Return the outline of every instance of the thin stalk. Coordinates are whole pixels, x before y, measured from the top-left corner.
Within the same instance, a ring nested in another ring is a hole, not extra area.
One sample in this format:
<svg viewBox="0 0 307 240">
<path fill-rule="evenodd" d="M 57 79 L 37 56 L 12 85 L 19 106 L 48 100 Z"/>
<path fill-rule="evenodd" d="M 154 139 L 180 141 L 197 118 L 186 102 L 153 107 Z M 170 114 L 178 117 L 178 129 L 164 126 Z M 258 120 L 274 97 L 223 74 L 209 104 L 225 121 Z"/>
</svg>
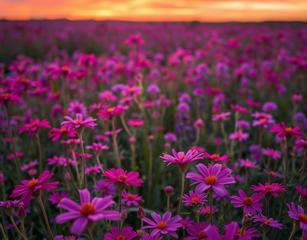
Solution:
<svg viewBox="0 0 307 240">
<path fill-rule="evenodd" d="M 16 223 L 13 217 L 12 216 L 8 217 L 10 218 L 10 222 L 11 221 L 14 228 L 19 235 L 22 239 L 27 240 L 27 237 L 21 232 Z"/>
<path fill-rule="evenodd" d="M 113 116 L 112 121 L 112 135 L 113 147 L 114 155 L 116 162 L 118 168 L 121 168 L 121 160 L 120 156 L 119 149 L 117 141 L 117 137 L 115 125 L 115 119 Z"/>
<path fill-rule="evenodd" d="M 85 153 L 83 139 L 83 129 L 82 129 L 79 135 L 81 150 L 82 154 L 81 159 L 81 183 L 83 187 L 87 188 L 87 183 L 85 174 L 85 170 L 86 164 L 84 155 Z"/>
<path fill-rule="evenodd" d="M 181 210 L 182 203 L 183 193 L 184 195 L 185 180 L 185 171 L 181 171 L 181 187 L 180 196 L 178 204 L 177 213 L 179 214 Z"/>
<path fill-rule="evenodd" d="M 43 167 L 43 163 L 42 148 L 41 143 L 39 135 L 39 133 L 38 133 L 34 136 L 36 136 L 36 141 L 38 149 L 39 163 L 39 171 L 42 172 Z"/>
<path fill-rule="evenodd" d="M 0 223 L 0 227 L 2 235 L 4 240 L 9 240 L 9 238 L 8 238 L 3 226 L 2 223 Z"/>
<path fill-rule="evenodd" d="M 288 239 L 289 240 L 291 240 L 294 236 L 296 232 L 296 223 L 294 222 L 293 221 L 292 230 Z"/>
<path fill-rule="evenodd" d="M 43 216 L 45 224 L 47 228 L 48 233 L 50 238 L 53 239 L 53 233 L 52 233 L 48 218 L 46 210 L 44 206 L 43 200 L 41 194 L 40 194 L 38 198 L 38 200 Z"/>
</svg>

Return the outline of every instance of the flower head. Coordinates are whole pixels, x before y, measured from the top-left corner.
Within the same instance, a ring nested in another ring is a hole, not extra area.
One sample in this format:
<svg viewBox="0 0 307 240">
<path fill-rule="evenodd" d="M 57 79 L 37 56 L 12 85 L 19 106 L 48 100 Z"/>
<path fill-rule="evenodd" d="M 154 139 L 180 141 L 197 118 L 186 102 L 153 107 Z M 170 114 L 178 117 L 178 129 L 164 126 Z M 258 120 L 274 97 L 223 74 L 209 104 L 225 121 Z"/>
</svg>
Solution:
<svg viewBox="0 0 307 240">
<path fill-rule="evenodd" d="M 107 178 L 112 182 L 123 186 L 131 186 L 140 187 L 143 182 L 144 181 L 140 178 L 139 177 L 139 173 L 135 171 L 131 171 L 129 172 L 123 169 L 119 168 L 117 169 L 110 169 L 104 172 L 103 176 Z"/>
<path fill-rule="evenodd" d="M 299 127 L 292 127 L 286 126 L 284 122 L 280 123 L 282 124 L 275 124 L 270 131 L 276 134 L 276 138 L 279 140 L 282 140 L 286 138 L 297 138 L 301 136 L 302 136 L 302 132 L 301 132 Z"/>
<path fill-rule="evenodd" d="M 161 216 L 154 212 L 152 212 L 151 215 L 152 219 L 150 219 L 146 217 L 143 218 L 143 220 L 147 225 L 143 228 L 146 229 L 152 229 L 151 236 L 155 237 L 158 236 L 164 235 L 174 237 L 172 238 L 176 238 L 178 237 L 176 233 L 177 229 L 181 227 L 181 222 L 180 224 L 181 217 L 177 216 L 173 217 L 172 216 L 170 212 L 165 213 Z"/>
<path fill-rule="evenodd" d="M 108 210 L 114 203 L 111 196 L 109 196 L 102 198 L 96 197 L 91 200 L 90 192 L 86 189 L 81 189 L 83 190 L 79 190 L 80 201 L 80 205 L 74 201 L 68 198 L 63 198 L 57 206 L 58 208 L 62 208 L 68 211 L 57 215 L 55 220 L 57 224 L 62 224 L 71 220 L 75 220 L 74 221 L 70 229 L 72 234 L 79 235 L 85 230 L 87 225 L 89 221 L 99 221 L 103 219 L 106 220 L 113 220 L 118 221 L 120 218 L 120 213 L 112 210 Z"/>
<path fill-rule="evenodd" d="M 296 204 L 292 202 L 293 203 L 287 204 L 288 208 L 288 213 L 289 217 L 293 219 L 298 222 L 299 222 L 300 227 L 303 231 L 307 231 L 307 215 L 304 211 L 304 210 L 300 205 L 296 205 Z"/>
<path fill-rule="evenodd" d="M 246 195 L 246 193 L 242 190 L 240 188 L 239 192 L 239 196 L 231 196 L 231 202 L 234 206 L 235 208 L 239 208 L 243 207 L 243 210 L 244 214 L 248 214 L 249 213 L 254 214 L 257 212 L 261 212 L 261 201 L 263 198 L 263 196 L 259 194 L 256 193 L 251 195 L 251 196 Z"/>
<path fill-rule="evenodd" d="M 139 206 L 140 202 L 142 202 L 143 201 L 142 196 L 140 196 L 136 194 L 130 193 L 126 191 L 123 191 L 122 195 L 122 199 L 123 203 L 124 203 L 128 206 Z"/>
<path fill-rule="evenodd" d="M 17 197 L 21 197 L 21 201 L 23 202 L 26 207 L 30 204 L 32 196 L 35 194 L 35 195 L 39 193 L 39 191 L 46 190 L 50 190 L 57 189 L 55 188 L 59 185 L 58 181 L 51 182 L 47 181 L 54 175 L 50 171 L 46 170 L 37 178 L 34 178 L 30 180 L 22 180 L 20 184 L 16 186 L 11 195 L 11 197 L 15 198 Z"/>
<path fill-rule="evenodd" d="M 183 196 L 183 202 L 185 205 L 186 206 L 194 206 L 201 205 L 206 202 L 205 196 L 206 195 L 202 193 L 197 191 L 189 191 L 189 193 L 184 195 Z"/>
<path fill-rule="evenodd" d="M 127 226 L 120 229 L 117 227 L 112 227 L 110 232 L 109 232 L 104 236 L 103 240 L 131 240 L 136 238 L 137 236 L 137 234 L 131 227 Z"/>
<path fill-rule="evenodd" d="M 263 215 L 258 215 L 254 216 L 254 218 L 255 223 L 256 222 L 260 222 L 261 224 L 261 226 L 268 226 L 272 228 L 282 229 L 282 224 L 281 224 L 276 220 L 272 218 L 267 217 Z"/>
<path fill-rule="evenodd" d="M 76 114 L 76 118 L 74 119 L 69 116 L 65 116 L 64 119 L 66 120 L 62 122 L 62 126 L 66 127 L 69 129 L 77 129 L 90 128 L 94 128 L 97 124 L 95 123 L 96 121 L 97 120 L 91 117 L 86 117 L 86 118 L 81 114 L 77 113 L 79 114 Z"/>
<path fill-rule="evenodd" d="M 225 185 L 236 183 L 234 179 L 231 175 L 232 171 L 228 168 L 222 166 L 224 165 L 218 164 L 210 165 L 207 167 L 203 164 L 199 163 L 201 164 L 197 164 L 196 168 L 198 169 L 198 172 L 189 172 L 186 177 L 195 181 L 193 184 L 196 185 L 196 190 L 201 191 L 201 192 L 210 189 L 212 189 L 217 196 L 224 196 L 228 193 L 227 192 L 224 186 Z"/>
<path fill-rule="evenodd" d="M 264 185 L 260 183 L 259 185 L 253 185 L 252 188 L 255 191 L 260 193 L 264 195 L 270 194 L 274 197 L 277 197 L 280 193 L 285 191 L 285 190 L 284 186 L 278 183 L 270 183 L 268 182 L 264 184 Z"/>
</svg>

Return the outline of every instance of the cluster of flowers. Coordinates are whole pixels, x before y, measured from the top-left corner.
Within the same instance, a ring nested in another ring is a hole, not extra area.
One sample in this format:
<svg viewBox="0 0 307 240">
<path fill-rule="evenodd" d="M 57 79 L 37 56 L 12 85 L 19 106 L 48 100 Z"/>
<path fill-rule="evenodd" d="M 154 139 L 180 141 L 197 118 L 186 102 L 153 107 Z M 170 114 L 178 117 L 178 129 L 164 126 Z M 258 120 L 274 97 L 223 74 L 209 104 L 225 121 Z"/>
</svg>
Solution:
<svg viewBox="0 0 307 240">
<path fill-rule="evenodd" d="M 85 239 L 122 240 L 138 239 L 143 240 L 181 239 L 192 240 L 305 239 L 307 235 L 307 189 L 306 184 L 307 172 L 307 118 L 305 114 L 306 89 L 304 85 L 307 63 L 305 43 L 307 39 L 305 28 L 287 29 L 283 32 L 260 25 L 245 33 L 225 26 L 205 34 L 201 25 L 184 38 L 187 47 L 171 51 L 151 42 L 148 46 L 142 35 L 149 37 L 148 33 L 130 35 L 122 43 L 126 51 L 119 48 L 112 54 L 94 55 L 77 52 L 70 56 L 63 53 L 54 58 L 38 61 L 22 55 L 0 70 L 0 116 L 1 150 L 0 183 L 1 239 L 47 239 L 62 240 Z M 172 34 L 184 29 L 184 25 L 170 25 Z M 197 36 L 190 47 L 187 38 L 199 31 Z M 228 31 L 233 31 L 238 40 L 227 37 Z M 165 38 L 173 37 L 165 31 L 159 33 Z M 200 38 L 204 46 L 198 45 Z"/>
</svg>

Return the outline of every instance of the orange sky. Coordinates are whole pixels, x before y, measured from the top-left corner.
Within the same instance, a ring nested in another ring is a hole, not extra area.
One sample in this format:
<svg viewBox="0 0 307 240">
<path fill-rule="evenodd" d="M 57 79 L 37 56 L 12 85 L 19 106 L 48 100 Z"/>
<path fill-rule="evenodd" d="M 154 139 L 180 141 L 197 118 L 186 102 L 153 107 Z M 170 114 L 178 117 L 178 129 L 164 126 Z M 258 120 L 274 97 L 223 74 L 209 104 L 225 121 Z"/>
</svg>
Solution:
<svg viewBox="0 0 307 240">
<path fill-rule="evenodd" d="M 252 21 L 275 20 L 307 20 L 307 0 L 0 0 L 0 18 L 18 19 L 41 18 L 95 19 L 139 20 L 160 21 L 186 21 L 192 20 L 207 21 Z"/>
</svg>

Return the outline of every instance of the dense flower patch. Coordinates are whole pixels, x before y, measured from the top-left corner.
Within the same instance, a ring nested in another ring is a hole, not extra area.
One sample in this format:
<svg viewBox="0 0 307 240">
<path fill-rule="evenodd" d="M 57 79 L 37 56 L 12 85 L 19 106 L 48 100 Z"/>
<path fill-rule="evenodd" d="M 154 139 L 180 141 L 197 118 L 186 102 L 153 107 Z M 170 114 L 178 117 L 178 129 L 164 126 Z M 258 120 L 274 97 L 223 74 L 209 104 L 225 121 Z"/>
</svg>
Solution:
<svg viewBox="0 0 307 240">
<path fill-rule="evenodd" d="M 307 235 L 307 172 L 306 104 L 307 84 L 307 28 L 303 25 L 271 25 L 246 25 L 124 24 L 118 23 L 113 25 L 120 33 L 113 32 L 101 45 L 106 51 L 96 54 L 83 53 L 82 43 L 75 44 L 72 54 L 67 45 L 60 50 L 55 42 L 61 36 L 66 40 L 74 42 L 87 35 L 97 40 L 93 29 L 82 29 L 80 37 L 71 32 L 75 23 L 65 24 L 62 33 L 55 37 L 43 30 L 38 33 L 51 37 L 47 40 L 36 32 L 40 45 L 54 44 L 55 49 L 45 49 L 44 54 L 37 59 L 20 55 L 8 64 L 0 64 L 0 117 L 1 149 L 0 182 L 1 239 L 53 239 L 58 240 L 81 239 L 128 240 L 134 239 L 239 240 L 258 239 L 305 239 Z M 8 27 L 11 23 L 3 24 L 8 28 L 8 39 L 14 36 L 26 46 L 32 43 L 26 41 L 28 34 Z M 35 28 L 29 22 L 24 28 Z M 45 27 L 52 32 L 49 22 Z M 174 44 L 168 45 L 172 38 Z"/>
</svg>

